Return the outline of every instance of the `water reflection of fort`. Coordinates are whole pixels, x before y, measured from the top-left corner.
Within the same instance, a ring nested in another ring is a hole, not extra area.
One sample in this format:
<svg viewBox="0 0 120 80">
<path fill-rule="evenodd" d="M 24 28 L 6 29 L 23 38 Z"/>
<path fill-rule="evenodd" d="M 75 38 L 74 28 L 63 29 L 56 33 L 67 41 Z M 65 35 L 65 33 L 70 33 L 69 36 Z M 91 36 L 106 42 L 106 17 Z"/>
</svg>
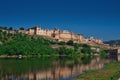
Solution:
<svg viewBox="0 0 120 80">
<path fill-rule="evenodd" d="M 14 75 L 6 75 L 6 77 L 0 79 L 3 80 L 8 80 L 12 79 L 17 80 L 24 80 L 22 79 L 27 80 L 53 80 L 51 79 L 55 80 L 59 80 L 61 79 L 63 80 L 67 80 L 65 79 L 71 77 L 71 78 L 81 74 L 83 74 L 84 71 L 94 69 L 99 69 L 103 67 L 105 62 L 106 61 L 99 59 L 101 58 L 95 58 L 97 59 L 93 59 L 89 64 L 81 64 L 81 62 L 79 62 L 76 64 L 69 62 L 68 62 L 63 66 L 61 66 L 58 62 L 54 62 L 52 66 L 50 68 L 46 68 L 46 70 L 38 71 L 40 70 L 36 71 L 30 71 L 18 76 Z"/>
</svg>

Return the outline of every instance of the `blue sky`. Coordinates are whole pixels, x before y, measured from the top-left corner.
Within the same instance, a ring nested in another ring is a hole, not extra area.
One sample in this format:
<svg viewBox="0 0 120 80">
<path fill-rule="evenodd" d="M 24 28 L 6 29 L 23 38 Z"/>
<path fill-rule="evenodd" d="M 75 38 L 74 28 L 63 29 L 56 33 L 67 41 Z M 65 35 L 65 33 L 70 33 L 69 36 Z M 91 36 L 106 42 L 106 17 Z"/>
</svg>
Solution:
<svg viewBox="0 0 120 80">
<path fill-rule="evenodd" d="M 32 27 L 36 25 L 40 25 L 43 28 L 52 29 L 55 27 L 57 27 L 63 30 L 64 29 L 71 31 L 75 33 L 79 33 L 84 35 L 85 37 L 92 36 L 103 39 L 105 41 L 107 40 L 120 39 L 120 0 L 0 0 L 0 26 L 6 26 L 10 27 L 11 26 L 15 28 L 16 29 L 20 27 L 26 27 L 24 28 Z"/>
</svg>

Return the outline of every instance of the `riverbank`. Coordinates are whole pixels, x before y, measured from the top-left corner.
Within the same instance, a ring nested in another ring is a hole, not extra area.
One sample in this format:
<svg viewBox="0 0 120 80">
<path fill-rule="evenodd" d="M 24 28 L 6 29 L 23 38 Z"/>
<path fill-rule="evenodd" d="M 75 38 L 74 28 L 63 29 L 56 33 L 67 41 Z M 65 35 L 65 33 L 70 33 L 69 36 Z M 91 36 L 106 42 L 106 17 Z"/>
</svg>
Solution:
<svg viewBox="0 0 120 80">
<path fill-rule="evenodd" d="M 120 62 L 112 62 L 114 63 L 109 63 L 105 65 L 105 67 L 99 70 L 91 70 L 85 72 L 87 73 L 76 78 L 76 80 L 118 80 L 116 79 L 120 78 Z"/>
<path fill-rule="evenodd" d="M 74 57 L 72 56 L 82 57 L 84 55 L 10 55 L 12 56 L 4 55 L 0 55 L 0 58 L 34 58 L 47 57 Z M 87 54 L 86 56 L 88 56 Z"/>
</svg>

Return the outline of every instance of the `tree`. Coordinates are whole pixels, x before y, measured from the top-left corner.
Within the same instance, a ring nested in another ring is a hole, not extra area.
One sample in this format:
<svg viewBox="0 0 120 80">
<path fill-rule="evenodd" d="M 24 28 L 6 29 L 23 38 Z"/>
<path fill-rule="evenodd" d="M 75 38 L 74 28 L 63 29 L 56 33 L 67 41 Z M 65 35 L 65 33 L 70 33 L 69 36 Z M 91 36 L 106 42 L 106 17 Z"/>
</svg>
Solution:
<svg viewBox="0 0 120 80">
<path fill-rule="evenodd" d="M 90 46 L 86 44 L 83 44 L 82 47 L 85 47 L 90 48 Z"/>
<path fill-rule="evenodd" d="M 66 54 L 66 47 L 62 46 L 64 47 L 60 47 L 59 52 L 60 55 Z"/>
<path fill-rule="evenodd" d="M 70 48 L 66 50 L 66 54 L 69 55 L 71 54 L 72 56 L 74 52 L 74 50 Z"/>
<path fill-rule="evenodd" d="M 12 26 L 11 28 L 10 26 L 8 30 L 13 30 Z"/>
<path fill-rule="evenodd" d="M 77 51 L 79 47 L 79 44 L 75 43 L 74 46 L 75 51 Z"/>
<path fill-rule="evenodd" d="M 74 43 L 73 40 L 69 40 L 67 43 L 67 45 L 71 45 L 71 47 Z"/>
<path fill-rule="evenodd" d="M 6 31 L 7 27 L 1 26 L 0 26 L 0 29 L 5 29 Z"/>
<path fill-rule="evenodd" d="M 90 54 L 93 52 L 90 47 L 82 47 L 84 48 L 80 51 L 83 53 Z"/>
<path fill-rule="evenodd" d="M 10 33 L 6 34 L 8 33 L 3 32 L 3 37 L 2 39 L 4 40 L 2 41 L 3 40 L 0 40 L 4 43 L 4 45 L 3 43 L 0 47 L 0 54 L 3 55 L 1 54 L 12 55 L 21 55 L 19 54 L 26 55 L 51 55 L 59 53 L 55 50 L 56 49 L 51 48 L 49 44 L 50 44 L 50 40 L 48 39 L 37 36 L 29 36 L 24 34 L 18 33 L 14 35 L 11 37 L 9 38 L 11 38 L 8 42 L 9 37 L 7 36 L 11 34 Z M 7 41 L 6 43 L 3 42 L 4 41 Z M 30 37 L 32 38 L 29 38 Z"/>
<path fill-rule="evenodd" d="M 100 53 L 101 58 L 105 59 L 106 57 L 106 52 L 103 50 L 101 50 Z"/>
<path fill-rule="evenodd" d="M 57 44 L 61 45 L 65 45 L 66 43 L 62 41 Z"/>
<path fill-rule="evenodd" d="M 22 27 L 18 29 L 23 30 L 25 29 Z"/>
<path fill-rule="evenodd" d="M 83 56 L 81 59 L 82 63 L 85 64 L 86 64 L 90 63 L 92 59 L 91 60 L 91 56 Z"/>
</svg>

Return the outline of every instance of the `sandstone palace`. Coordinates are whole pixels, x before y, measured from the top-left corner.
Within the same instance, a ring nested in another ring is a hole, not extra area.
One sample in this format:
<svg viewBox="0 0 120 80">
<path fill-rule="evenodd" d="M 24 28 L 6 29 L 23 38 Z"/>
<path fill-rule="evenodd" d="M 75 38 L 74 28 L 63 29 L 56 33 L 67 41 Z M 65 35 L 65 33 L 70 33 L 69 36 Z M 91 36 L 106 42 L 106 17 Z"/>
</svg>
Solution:
<svg viewBox="0 0 120 80">
<path fill-rule="evenodd" d="M 30 35 L 37 35 L 51 38 L 57 41 L 61 41 L 66 42 L 70 40 L 73 40 L 74 43 L 78 43 L 89 44 L 93 45 L 91 44 L 95 45 L 93 44 L 103 44 L 102 40 L 100 39 L 96 39 L 92 37 L 88 38 L 84 38 L 84 36 L 80 34 L 77 34 L 70 32 L 66 30 L 60 30 L 56 28 L 52 30 L 49 30 L 43 29 L 39 26 L 35 26 L 37 27 L 30 28 L 26 30 L 21 30 L 21 29 L 16 31 L 12 30 L 11 31 L 3 30 L 8 32 L 11 33 L 16 33 L 17 32 Z"/>
</svg>

